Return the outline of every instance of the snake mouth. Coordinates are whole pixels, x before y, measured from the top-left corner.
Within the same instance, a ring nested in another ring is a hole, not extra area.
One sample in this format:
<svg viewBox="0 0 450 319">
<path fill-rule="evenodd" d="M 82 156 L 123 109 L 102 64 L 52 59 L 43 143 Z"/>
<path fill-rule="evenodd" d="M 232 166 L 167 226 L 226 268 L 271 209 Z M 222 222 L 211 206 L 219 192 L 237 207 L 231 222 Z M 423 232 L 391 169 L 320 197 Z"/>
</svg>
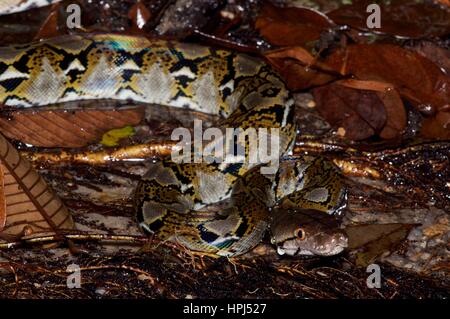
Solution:
<svg viewBox="0 0 450 319">
<path fill-rule="evenodd" d="M 298 256 L 333 256 L 338 254 L 344 251 L 348 246 L 348 238 L 343 234 L 337 234 L 324 243 L 310 242 L 305 243 L 296 239 L 289 239 L 277 244 L 277 252 L 279 255 Z"/>
<path fill-rule="evenodd" d="M 344 251 L 347 247 L 347 245 L 337 245 L 332 248 L 332 249 L 324 251 L 304 249 L 300 247 L 294 248 L 279 246 L 277 246 L 277 252 L 279 255 L 296 256 L 333 256 L 338 254 Z"/>
<path fill-rule="evenodd" d="M 345 250 L 348 246 L 347 244 L 337 244 L 339 245 L 335 245 L 331 250 L 321 252 L 320 256 L 333 256 L 339 254 Z M 318 253 L 317 255 L 319 255 Z"/>
<path fill-rule="evenodd" d="M 314 255 L 314 253 L 310 251 L 299 248 L 295 249 L 291 248 L 284 248 L 280 246 L 277 247 L 277 252 L 279 255 L 298 256 L 310 256 Z"/>
</svg>

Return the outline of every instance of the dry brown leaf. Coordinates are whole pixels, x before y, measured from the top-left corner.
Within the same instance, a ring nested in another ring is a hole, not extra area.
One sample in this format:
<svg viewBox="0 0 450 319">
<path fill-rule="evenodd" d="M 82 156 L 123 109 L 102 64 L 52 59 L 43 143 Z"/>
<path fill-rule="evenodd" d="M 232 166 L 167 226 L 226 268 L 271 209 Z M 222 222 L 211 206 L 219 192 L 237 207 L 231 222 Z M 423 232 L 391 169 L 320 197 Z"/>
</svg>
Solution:
<svg viewBox="0 0 450 319">
<path fill-rule="evenodd" d="M 58 4 L 54 4 L 52 7 L 51 11 L 46 19 L 35 36 L 33 40 L 47 39 L 58 36 L 59 35 L 58 28 Z"/>
<path fill-rule="evenodd" d="M 356 259 L 356 264 L 364 267 L 374 262 L 378 257 L 387 252 L 393 252 L 398 246 L 407 236 L 410 231 L 417 224 L 401 224 L 394 223 L 390 224 L 368 224 L 349 226 L 345 229 L 349 240 L 348 249 L 353 250 L 359 250 Z"/>
<path fill-rule="evenodd" d="M 348 46 L 344 49 L 337 50 L 326 59 L 325 63 L 345 76 L 354 75 L 360 80 L 385 82 L 393 85 L 399 92 L 402 97 L 412 103 L 427 119 L 424 124 L 423 136 L 445 139 L 450 135 L 450 124 L 447 116 L 450 98 L 450 78 L 435 64 L 418 53 L 390 44 L 357 44 Z"/>
<path fill-rule="evenodd" d="M 278 71 L 283 77 L 289 89 L 296 91 L 322 85 L 332 81 L 336 78 L 336 72 L 319 61 L 310 53 L 304 48 L 296 46 L 297 47 L 290 47 L 272 51 L 266 53 L 265 56 L 268 60 Z"/>
<path fill-rule="evenodd" d="M 433 138 L 437 137 L 441 139 L 450 139 L 450 111 L 444 111 L 446 110 L 438 112 L 434 117 L 424 119 L 422 126 L 421 132 L 424 137 Z"/>
<path fill-rule="evenodd" d="M 384 105 L 387 117 L 386 122 L 383 129 L 379 134 L 380 137 L 384 139 L 391 139 L 400 137 L 404 131 L 407 125 L 407 115 L 400 96 L 397 91 L 397 90 L 394 89 L 383 92 L 377 92 L 378 97 L 382 100 Z"/>
<path fill-rule="evenodd" d="M 69 212 L 62 202 L 53 192 L 42 178 L 31 165 L 29 161 L 20 156 L 17 150 L 8 142 L 4 136 L 0 134 L 0 159 L 3 171 L 4 189 L 3 187 L 6 206 L 6 224 L 1 235 L 20 236 L 26 236 L 38 233 L 56 233 L 61 229 L 74 229 L 74 223 Z"/>
<path fill-rule="evenodd" d="M 421 41 L 414 46 L 410 48 L 417 52 L 434 63 L 442 69 L 444 70 L 447 75 L 450 75 L 450 51 L 443 46 L 441 47 L 434 43 L 430 41 Z"/>
<path fill-rule="evenodd" d="M 323 14 L 310 8 L 299 8 L 293 7 L 281 8 L 272 5 L 266 1 L 255 23 L 255 27 L 261 34 L 265 38 L 272 44 L 282 46 L 287 46 L 304 45 L 312 41 L 318 40 L 322 32 L 327 30 L 334 24 Z"/>
<path fill-rule="evenodd" d="M 365 90 L 354 89 L 335 83 L 317 88 L 312 91 L 315 99 L 318 112 L 332 125 L 337 128 L 341 128 L 342 134 L 347 138 L 353 140 L 362 140 L 379 133 L 385 125 L 387 116 L 383 101 L 377 96 L 376 92 Z"/>
<path fill-rule="evenodd" d="M 351 79 L 346 79 L 335 82 L 347 87 L 363 90 L 368 90 L 375 91 L 380 100 L 383 102 L 386 114 L 386 122 L 383 128 L 379 134 L 380 137 L 384 139 L 391 139 L 400 137 L 407 125 L 407 114 L 400 96 L 397 90 L 390 84 L 377 81 L 362 81 Z"/>
<path fill-rule="evenodd" d="M 377 81 L 389 83 L 399 90 L 400 94 L 416 106 L 419 111 L 426 115 L 436 113 L 439 109 L 448 105 L 450 98 L 450 80 L 437 65 L 421 55 L 415 52 L 390 44 L 355 44 L 336 51 L 326 58 L 325 63 L 345 76 L 354 75 L 360 80 L 371 81 Z"/>
<path fill-rule="evenodd" d="M 99 141 L 104 133 L 112 129 L 119 128 L 129 125 L 136 125 L 140 123 L 144 115 L 145 111 L 143 107 L 137 107 L 135 108 L 129 108 L 113 110 L 97 110 L 91 109 L 69 110 L 40 110 L 36 111 L 28 110 L 24 110 L 12 111 L 8 114 L 9 118 L 0 118 L 0 131 L 9 138 L 15 139 L 31 145 L 42 147 L 82 147 L 94 142 Z"/>
</svg>

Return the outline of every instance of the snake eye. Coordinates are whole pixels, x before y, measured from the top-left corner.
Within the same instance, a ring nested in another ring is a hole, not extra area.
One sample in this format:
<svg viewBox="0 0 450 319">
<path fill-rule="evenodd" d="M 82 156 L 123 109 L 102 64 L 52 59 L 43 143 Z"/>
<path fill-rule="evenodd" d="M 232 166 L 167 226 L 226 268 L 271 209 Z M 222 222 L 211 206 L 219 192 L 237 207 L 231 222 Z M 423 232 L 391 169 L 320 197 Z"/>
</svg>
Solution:
<svg viewBox="0 0 450 319">
<path fill-rule="evenodd" d="M 296 229 L 294 233 L 295 237 L 296 237 L 301 240 L 304 240 L 306 238 L 306 234 L 303 228 L 300 227 Z"/>
</svg>

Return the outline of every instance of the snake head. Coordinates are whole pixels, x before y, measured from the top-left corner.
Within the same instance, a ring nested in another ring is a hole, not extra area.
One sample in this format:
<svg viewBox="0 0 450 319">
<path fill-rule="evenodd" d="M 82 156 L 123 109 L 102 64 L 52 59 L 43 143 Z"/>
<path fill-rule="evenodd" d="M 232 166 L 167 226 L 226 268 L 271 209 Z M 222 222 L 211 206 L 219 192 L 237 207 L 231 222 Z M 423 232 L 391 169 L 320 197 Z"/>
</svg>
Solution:
<svg viewBox="0 0 450 319">
<path fill-rule="evenodd" d="M 290 256 L 307 255 L 331 256 L 341 253 L 348 245 L 348 240 L 347 236 L 339 227 L 338 220 L 333 216 L 320 211 L 310 209 L 292 208 L 288 209 L 274 208 L 270 229 L 271 229 L 271 242 L 277 246 L 277 252 L 281 255 L 285 254 Z"/>
</svg>

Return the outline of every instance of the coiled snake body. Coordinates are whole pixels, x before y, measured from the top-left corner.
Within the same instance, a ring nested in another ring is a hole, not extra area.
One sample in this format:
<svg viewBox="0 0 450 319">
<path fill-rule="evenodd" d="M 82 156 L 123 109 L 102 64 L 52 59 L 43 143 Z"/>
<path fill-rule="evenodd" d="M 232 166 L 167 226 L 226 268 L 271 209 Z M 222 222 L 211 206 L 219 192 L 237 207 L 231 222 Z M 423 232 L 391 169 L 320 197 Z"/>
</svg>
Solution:
<svg viewBox="0 0 450 319">
<path fill-rule="evenodd" d="M 277 128 L 280 136 L 279 155 L 287 154 L 297 134 L 293 118 L 293 102 L 282 80 L 268 65 L 250 56 L 198 45 L 149 40 L 142 37 L 103 34 L 99 35 L 66 36 L 32 44 L 0 48 L 0 103 L 7 106 L 25 108 L 84 99 L 119 99 L 181 107 L 222 116 L 221 128 Z M 263 176 L 257 164 L 235 163 L 192 163 L 178 164 L 169 159 L 153 164 L 136 189 L 134 199 L 138 221 L 144 230 L 164 239 L 176 240 L 191 249 L 226 256 L 235 256 L 246 252 L 259 243 L 267 229 L 271 228 L 271 237 L 281 253 L 331 255 L 339 252 L 346 246 L 346 237 L 336 227 L 332 214 L 341 208 L 345 200 L 345 193 L 340 176 L 329 162 L 321 158 L 300 158 L 282 161 L 277 173 Z M 230 205 L 219 212 L 203 208 L 224 200 L 231 196 Z"/>
</svg>

